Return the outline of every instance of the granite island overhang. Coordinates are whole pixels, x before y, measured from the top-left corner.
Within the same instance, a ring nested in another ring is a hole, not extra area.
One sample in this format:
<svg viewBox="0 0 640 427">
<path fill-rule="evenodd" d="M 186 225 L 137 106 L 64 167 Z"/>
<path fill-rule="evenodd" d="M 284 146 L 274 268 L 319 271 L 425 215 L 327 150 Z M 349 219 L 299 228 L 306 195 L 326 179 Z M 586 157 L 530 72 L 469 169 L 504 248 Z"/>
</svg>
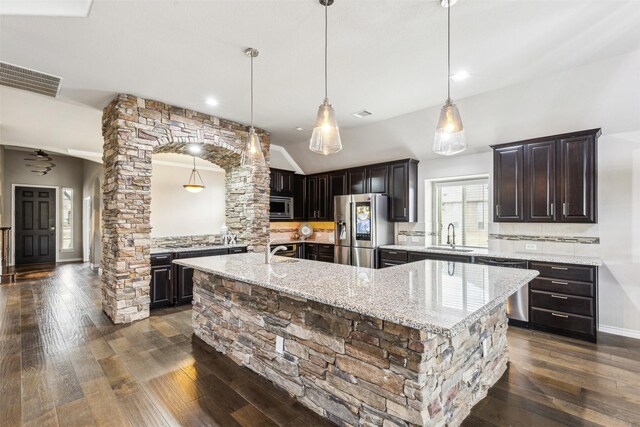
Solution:
<svg viewBox="0 0 640 427">
<path fill-rule="evenodd" d="M 437 261 L 424 261 L 378 270 L 274 256 L 272 264 L 265 264 L 263 254 L 242 254 L 173 261 L 194 268 L 193 322 L 195 335 L 236 362 L 267 378 L 296 397 L 301 403 L 337 424 L 402 425 L 459 425 L 469 412 L 506 370 L 508 358 L 506 339 L 507 322 L 505 299 L 538 275 L 536 271 Z"/>
</svg>

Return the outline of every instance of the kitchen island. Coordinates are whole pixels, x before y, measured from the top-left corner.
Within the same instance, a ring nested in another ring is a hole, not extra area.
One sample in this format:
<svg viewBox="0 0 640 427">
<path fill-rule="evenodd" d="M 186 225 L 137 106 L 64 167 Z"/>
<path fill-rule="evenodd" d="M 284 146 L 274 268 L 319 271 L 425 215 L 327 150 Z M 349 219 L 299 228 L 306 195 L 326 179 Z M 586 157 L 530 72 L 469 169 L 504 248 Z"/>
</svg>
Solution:
<svg viewBox="0 0 640 427">
<path fill-rule="evenodd" d="M 279 257 L 274 257 L 272 264 L 265 264 L 262 254 L 233 255 L 174 261 L 194 269 L 193 327 L 195 335 L 236 362 L 267 378 L 296 397 L 299 402 L 339 425 L 459 425 L 471 409 L 506 370 L 508 358 L 506 339 L 507 324 L 505 299 L 537 275 L 535 271 L 436 261 L 425 261 L 379 270 Z"/>
</svg>

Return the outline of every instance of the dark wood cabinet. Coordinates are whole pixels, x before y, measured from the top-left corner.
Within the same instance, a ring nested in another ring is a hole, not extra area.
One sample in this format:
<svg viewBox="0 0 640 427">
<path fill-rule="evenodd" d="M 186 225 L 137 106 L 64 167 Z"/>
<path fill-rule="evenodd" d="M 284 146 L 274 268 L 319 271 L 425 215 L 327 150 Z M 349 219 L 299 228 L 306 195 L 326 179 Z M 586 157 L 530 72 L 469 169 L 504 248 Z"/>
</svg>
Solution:
<svg viewBox="0 0 640 427">
<path fill-rule="evenodd" d="M 374 193 L 386 194 L 389 198 L 389 220 L 393 222 L 417 222 L 417 203 L 418 199 L 417 178 L 417 160 L 408 159 L 348 169 L 304 176 L 287 171 L 272 169 L 270 186 L 272 195 L 293 197 L 294 207 L 293 220 L 329 221 L 333 220 L 334 197 L 340 195 Z M 273 221 L 290 221 L 274 219 Z"/>
<path fill-rule="evenodd" d="M 293 211 L 293 220 L 302 220 L 306 219 L 306 206 L 307 202 L 306 189 L 306 180 L 305 176 L 296 174 L 293 178 L 293 202 L 294 206 Z"/>
<path fill-rule="evenodd" d="M 191 303 L 193 296 L 193 268 L 180 265 L 176 265 L 175 296 L 175 302 L 177 305 Z M 177 259 L 184 258 L 195 258 L 220 255 L 225 255 L 229 253 L 229 249 L 214 249 L 210 250 L 194 251 L 184 252 L 180 252 L 175 255 Z M 244 249 L 245 252 L 247 248 L 238 248 L 240 249 Z"/>
<path fill-rule="evenodd" d="M 327 174 L 307 177 L 306 182 L 306 190 L 307 218 L 308 220 L 324 221 L 329 220 L 329 202 L 328 198 L 329 194 L 329 179 Z"/>
<path fill-rule="evenodd" d="M 524 160 L 524 145 L 516 145 L 494 149 L 494 222 L 524 221 L 523 203 L 524 175 L 523 176 Z"/>
<path fill-rule="evenodd" d="M 583 131 L 494 146 L 494 222 L 552 222 L 593 223 L 597 222 L 597 139 L 600 134 L 600 129 Z"/>
<path fill-rule="evenodd" d="M 473 257 L 468 255 L 446 254 L 435 253 L 413 252 L 408 252 L 408 262 L 414 262 L 426 260 L 434 260 L 455 262 L 468 263 L 473 263 Z"/>
<path fill-rule="evenodd" d="M 598 307 L 597 279 L 598 275 L 597 267 L 530 261 L 529 269 L 536 270 L 541 274 L 530 282 L 530 324 L 532 328 L 595 342 L 597 341 Z"/>
<path fill-rule="evenodd" d="M 348 181 L 348 194 L 363 194 L 367 192 L 367 186 L 366 167 L 352 169 L 347 171 Z"/>
<path fill-rule="evenodd" d="M 150 308 L 154 308 L 168 306 L 173 303 L 172 280 L 172 266 L 164 266 L 162 267 L 155 267 L 151 268 L 151 282 L 150 297 L 151 295 L 150 304 Z"/>
<path fill-rule="evenodd" d="M 417 161 L 413 160 L 409 160 L 389 165 L 389 193 L 389 220 L 393 222 L 413 222 L 417 221 Z"/>
<path fill-rule="evenodd" d="M 559 219 L 563 222 L 576 222 L 595 223 L 597 219 L 597 165 L 597 143 L 595 135 L 583 135 L 575 137 L 560 139 L 557 144 L 560 162 L 558 173 L 558 187 L 560 207 Z"/>
<path fill-rule="evenodd" d="M 374 165 L 366 168 L 366 177 L 367 193 L 378 193 L 387 194 L 388 189 L 389 167 L 388 165 Z"/>
<path fill-rule="evenodd" d="M 526 169 L 524 187 L 526 190 L 524 204 L 525 208 L 524 215 L 524 220 L 531 222 L 552 222 L 556 220 L 556 179 L 555 175 L 556 167 L 556 145 L 555 141 L 542 141 L 544 142 L 533 143 L 525 145 L 524 161 Z"/>
<path fill-rule="evenodd" d="M 270 169 L 270 192 L 272 195 L 289 196 L 293 195 L 294 189 L 294 172 L 290 171 L 275 169 Z"/>
<path fill-rule="evenodd" d="M 334 261 L 334 245 L 329 244 L 313 243 L 305 243 L 304 256 L 305 259 L 317 261 L 333 263 Z"/>
<path fill-rule="evenodd" d="M 329 185 L 329 193 L 328 208 L 329 220 L 333 220 L 334 204 L 334 196 L 347 195 L 347 173 L 343 171 L 343 172 L 328 173 Z"/>
</svg>

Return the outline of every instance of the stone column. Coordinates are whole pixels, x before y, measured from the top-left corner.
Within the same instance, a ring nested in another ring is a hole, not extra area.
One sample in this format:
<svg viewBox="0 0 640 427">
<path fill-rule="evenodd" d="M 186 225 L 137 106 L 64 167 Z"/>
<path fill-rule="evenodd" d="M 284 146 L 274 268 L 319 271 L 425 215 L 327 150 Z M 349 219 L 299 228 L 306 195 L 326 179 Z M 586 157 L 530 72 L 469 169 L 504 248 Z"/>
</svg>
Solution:
<svg viewBox="0 0 640 427">
<path fill-rule="evenodd" d="M 119 94 L 104 110 L 102 127 L 104 139 L 103 164 L 104 168 L 102 230 L 103 254 L 102 259 L 103 309 L 114 323 L 125 323 L 148 317 L 150 300 L 149 295 L 150 270 L 149 249 L 150 244 L 151 158 L 153 148 L 147 140 L 138 138 L 136 126 L 138 119 L 137 101 L 135 97 Z"/>
</svg>

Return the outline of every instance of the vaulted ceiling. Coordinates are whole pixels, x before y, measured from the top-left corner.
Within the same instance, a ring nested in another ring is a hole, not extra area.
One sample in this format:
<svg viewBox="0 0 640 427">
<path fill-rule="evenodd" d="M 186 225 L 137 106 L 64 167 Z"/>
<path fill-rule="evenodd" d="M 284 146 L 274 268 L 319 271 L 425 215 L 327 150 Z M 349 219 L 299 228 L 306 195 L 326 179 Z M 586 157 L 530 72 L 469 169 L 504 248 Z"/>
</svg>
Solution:
<svg viewBox="0 0 640 427">
<path fill-rule="evenodd" d="M 256 125 L 272 132 L 272 142 L 294 151 L 307 144 L 317 107 L 323 99 L 323 10 L 316 0 L 120 1 L 94 0 L 88 17 L 30 16 L 0 15 L 0 60 L 64 78 L 58 100 L 0 87 L 0 143 L 61 148 L 92 152 L 101 152 L 100 111 L 116 92 L 129 93 L 213 114 L 243 123 L 249 122 L 249 61 L 242 50 L 249 46 L 261 50 L 255 63 Z M 640 38 L 640 8 L 636 0 L 573 1 L 541 0 L 459 0 L 452 10 L 452 72 L 468 71 L 472 78 L 452 85 L 454 99 L 461 99 L 560 72 L 638 49 Z M 446 96 L 446 10 L 435 0 L 336 0 L 329 10 L 329 96 L 338 113 L 338 122 L 345 131 L 441 104 Z M 365 108 L 374 115 L 361 120 L 350 114 Z M 431 133 L 436 117 L 429 117 L 424 127 Z M 206 105 L 206 98 L 216 98 L 218 106 Z M 344 137 L 345 147 L 352 142 Z"/>
</svg>

